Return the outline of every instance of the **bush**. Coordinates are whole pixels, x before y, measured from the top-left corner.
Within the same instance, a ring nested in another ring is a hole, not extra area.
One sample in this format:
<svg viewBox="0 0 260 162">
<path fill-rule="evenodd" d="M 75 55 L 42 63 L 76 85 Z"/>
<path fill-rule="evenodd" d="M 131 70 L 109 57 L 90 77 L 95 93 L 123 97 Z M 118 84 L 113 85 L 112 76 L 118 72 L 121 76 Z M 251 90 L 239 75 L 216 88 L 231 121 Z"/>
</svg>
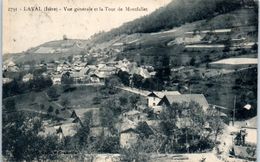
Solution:
<svg viewBox="0 0 260 162">
<path fill-rule="evenodd" d="M 57 100 L 57 99 L 59 96 L 58 92 L 57 94 L 57 89 L 54 87 L 52 87 L 47 90 L 47 95 L 53 100 Z"/>
</svg>

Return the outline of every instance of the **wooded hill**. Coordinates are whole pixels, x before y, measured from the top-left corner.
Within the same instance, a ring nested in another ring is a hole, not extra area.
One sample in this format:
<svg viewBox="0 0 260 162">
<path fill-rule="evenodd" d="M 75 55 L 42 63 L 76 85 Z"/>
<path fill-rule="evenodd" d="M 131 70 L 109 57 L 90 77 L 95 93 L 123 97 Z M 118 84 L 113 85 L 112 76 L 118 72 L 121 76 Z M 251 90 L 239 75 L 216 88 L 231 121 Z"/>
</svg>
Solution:
<svg viewBox="0 0 260 162">
<path fill-rule="evenodd" d="M 99 43 L 107 41 L 111 39 L 116 36 L 124 34 L 143 33 L 148 33 L 161 31 L 170 29 L 174 27 L 178 27 L 186 23 L 194 22 L 199 20 L 208 19 L 220 14 L 224 14 L 246 6 L 250 6 L 256 10 L 258 10 L 256 2 L 253 0 L 234 0 L 230 1 L 222 0 L 174 0 L 166 6 L 158 9 L 151 14 L 140 18 L 130 22 L 123 24 L 121 27 L 113 29 L 109 32 L 96 34 L 93 38 L 94 43 Z"/>
</svg>

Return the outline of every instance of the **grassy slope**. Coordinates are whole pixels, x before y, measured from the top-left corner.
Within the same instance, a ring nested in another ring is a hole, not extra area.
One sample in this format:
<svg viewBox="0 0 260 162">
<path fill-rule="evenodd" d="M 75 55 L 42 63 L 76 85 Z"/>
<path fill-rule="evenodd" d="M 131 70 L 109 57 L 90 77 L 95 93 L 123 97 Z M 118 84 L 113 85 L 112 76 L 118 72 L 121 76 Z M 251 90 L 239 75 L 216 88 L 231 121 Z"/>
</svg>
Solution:
<svg viewBox="0 0 260 162">
<path fill-rule="evenodd" d="M 112 98 L 117 98 L 121 96 L 128 97 L 129 97 L 134 94 L 124 91 L 118 90 L 116 94 L 110 96 L 109 98 L 104 96 L 104 92 L 102 87 L 86 86 L 77 86 L 76 90 L 69 92 L 64 93 L 61 86 L 56 86 L 58 94 L 60 94 L 60 95 L 57 101 L 51 101 L 47 95 L 46 94 L 46 90 L 39 92 L 32 92 L 15 96 L 7 98 L 6 97 L 3 101 L 4 104 L 9 98 L 13 98 L 15 100 L 16 106 L 18 110 L 27 111 L 37 111 L 41 111 L 45 113 L 47 113 L 47 111 L 50 105 L 54 108 L 54 110 L 52 114 L 56 116 L 54 112 L 55 112 L 56 109 L 59 109 L 60 113 L 57 117 L 64 118 L 68 118 L 70 115 L 70 111 L 61 111 L 62 108 L 61 103 L 62 100 L 65 99 L 69 100 L 69 105 L 67 106 L 73 108 L 71 109 L 84 108 L 99 108 L 101 105 L 101 103 L 106 101 L 107 99 Z M 99 104 L 95 104 L 93 100 L 94 97 L 100 97 L 101 99 L 100 103 Z M 140 102 L 145 103 L 146 100 L 142 97 Z M 44 105 L 44 109 L 41 109 L 40 105 Z"/>
</svg>

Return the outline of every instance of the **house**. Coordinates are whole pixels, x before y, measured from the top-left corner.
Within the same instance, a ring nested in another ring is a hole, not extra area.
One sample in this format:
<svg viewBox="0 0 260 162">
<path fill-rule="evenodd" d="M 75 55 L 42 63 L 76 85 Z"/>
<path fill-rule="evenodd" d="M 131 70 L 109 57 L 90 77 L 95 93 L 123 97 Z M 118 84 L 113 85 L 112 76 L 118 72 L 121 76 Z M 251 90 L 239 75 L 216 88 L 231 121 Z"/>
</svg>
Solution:
<svg viewBox="0 0 260 162">
<path fill-rule="evenodd" d="M 75 71 L 77 72 L 72 72 L 70 73 L 70 77 L 73 79 L 74 83 L 81 83 L 86 80 L 85 79 L 84 73 L 83 75 L 82 72 L 79 72 Z"/>
<path fill-rule="evenodd" d="M 90 81 L 93 83 L 100 83 L 101 81 L 98 75 L 94 73 L 95 74 L 91 74 L 90 77 Z"/>
<path fill-rule="evenodd" d="M 98 67 L 97 71 L 100 73 L 104 73 L 106 75 L 111 75 L 116 73 L 116 68 L 112 66 L 105 66 L 107 65 L 100 67 L 101 68 Z"/>
<path fill-rule="evenodd" d="M 56 66 L 54 63 L 47 63 L 46 65 L 48 72 L 50 70 L 54 70 Z"/>
<path fill-rule="evenodd" d="M 8 66 L 6 70 L 9 72 L 19 72 L 20 71 L 19 67 L 15 66 Z"/>
<path fill-rule="evenodd" d="M 24 77 L 23 75 L 23 80 L 22 78 L 23 82 L 27 82 L 33 79 L 33 75 L 30 73 L 26 74 Z"/>
<path fill-rule="evenodd" d="M 204 95 L 202 94 L 182 94 L 180 95 L 166 95 L 159 101 L 158 106 L 169 106 L 173 104 L 171 103 L 178 103 L 180 104 L 185 103 L 189 103 L 193 101 L 199 104 L 199 107 L 200 105 L 205 112 L 209 107 L 209 105 Z"/>
<path fill-rule="evenodd" d="M 120 147 L 123 148 L 128 148 L 134 145 L 138 142 L 139 137 L 139 133 L 136 129 L 138 125 L 137 123 L 125 118 L 124 118 L 121 125 L 120 132 Z"/>
<path fill-rule="evenodd" d="M 118 64 L 116 66 L 117 68 L 123 71 L 127 71 L 128 72 L 132 69 L 135 64 L 133 64 L 125 58 L 122 60 L 118 61 Z"/>
<path fill-rule="evenodd" d="M 113 67 L 118 64 L 117 63 L 116 61 L 115 61 L 110 61 L 106 63 L 107 66 L 111 66 Z"/>
<path fill-rule="evenodd" d="M 137 144 L 139 138 L 139 134 L 138 131 L 134 130 L 136 129 L 128 128 L 130 129 L 127 129 L 121 132 L 120 135 L 120 147 L 123 148 L 129 148 L 134 145 Z"/>
<path fill-rule="evenodd" d="M 99 72 L 92 74 L 91 73 L 90 78 L 91 82 L 96 83 L 105 82 L 105 79 L 109 77 L 109 75 L 104 73 L 97 73 Z"/>
<path fill-rule="evenodd" d="M 87 64 L 80 61 L 77 61 L 75 62 L 74 62 L 73 66 L 74 64 L 74 69 L 77 71 L 79 71 L 85 67 L 86 65 Z"/>
<path fill-rule="evenodd" d="M 51 77 L 53 84 L 61 84 L 61 77 L 63 76 L 59 75 L 52 75 Z"/>
<path fill-rule="evenodd" d="M 158 104 L 165 95 L 179 95 L 181 94 L 177 91 L 154 91 L 150 93 L 147 96 L 148 100 L 147 98 L 148 102 L 147 100 L 148 104 L 148 108 L 149 107 L 157 106 Z"/>
<path fill-rule="evenodd" d="M 23 70 L 26 71 L 30 70 L 31 66 L 29 64 L 25 64 L 24 66 L 23 64 Z"/>
<path fill-rule="evenodd" d="M 9 78 L 2 78 L 2 82 L 3 84 L 7 84 L 13 81 L 13 79 Z"/>
<path fill-rule="evenodd" d="M 64 70 L 64 64 L 58 64 L 57 69 L 56 71 L 60 73 L 62 73 Z"/>
<path fill-rule="evenodd" d="M 129 66 L 128 69 L 129 69 L 129 73 L 132 74 L 136 74 L 140 75 L 144 78 L 151 78 L 151 76 L 147 69 L 145 69 L 141 67 L 133 66 Z"/>
<path fill-rule="evenodd" d="M 7 67 L 13 67 L 17 65 L 12 61 L 7 61 L 9 62 L 5 63 Z"/>
<path fill-rule="evenodd" d="M 80 61 L 83 56 L 81 55 L 74 55 L 72 60 L 73 62 Z"/>
<path fill-rule="evenodd" d="M 87 65 L 86 68 L 87 66 L 90 70 L 91 71 L 95 71 L 97 68 L 97 66 L 95 65 Z"/>
</svg>

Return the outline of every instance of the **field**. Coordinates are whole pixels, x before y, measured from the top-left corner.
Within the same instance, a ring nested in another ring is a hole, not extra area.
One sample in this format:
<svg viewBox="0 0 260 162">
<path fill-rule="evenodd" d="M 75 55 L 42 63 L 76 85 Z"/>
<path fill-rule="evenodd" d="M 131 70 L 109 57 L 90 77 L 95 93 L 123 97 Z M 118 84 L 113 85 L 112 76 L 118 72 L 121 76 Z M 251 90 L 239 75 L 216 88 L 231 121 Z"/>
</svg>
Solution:
<svg viewBox="0 0 260 162">
<path fill-rule="evenodd" d="M 118 89 L 115 94 L 106 94 L 106 89 L 102 86 L 87 86 L 81 85 L 83 86 L 71 86 L 74 87 L 72 91 L 64 92 L 62 86 L 54 86 L 57 90 L 57 94 L 59 94 L 58 98 L 54 100 L 50 98 L 47 94 L 48 89 L 40 92 L 32 92 L 11 97 L 5 98 L 3 101 L 3 105 L 5 105 L 6 101 L 12 98 L 15 101 L 17 110 L 21 111 L 44 114 L 48 114 L 48 110 L 50 106 L 53 107 L 53 111 L 49 115 L 60 118 L 66 118 L 70 117 L 72 109 L 89 108 L 100 108 L 102 103 L 106 101 L 111 98 L 118 98 L 122 96 L 127 98 L 131 96 L 138 96 L 134 94 L 123 90 Z M 140 96 L 141 102 L 145 103 L 146 101 L 144 97 Z M 64 103 L 63 105 L 64 100 L 69 101 L 65 104 L 68 109 L 64 109 Z M 60 110 L 58 114 L 55 113 L 56 110 Z"/>
</svg>

